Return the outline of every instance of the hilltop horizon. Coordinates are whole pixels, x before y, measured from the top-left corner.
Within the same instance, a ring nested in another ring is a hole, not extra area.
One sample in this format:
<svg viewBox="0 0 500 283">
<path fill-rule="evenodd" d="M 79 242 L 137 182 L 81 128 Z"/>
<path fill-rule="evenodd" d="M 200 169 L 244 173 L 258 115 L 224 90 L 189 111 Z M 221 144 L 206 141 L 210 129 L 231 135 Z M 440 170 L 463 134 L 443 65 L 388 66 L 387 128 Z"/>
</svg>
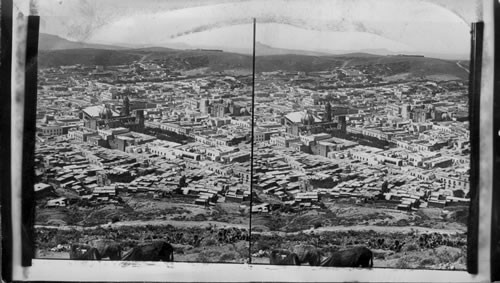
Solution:
<svg viewBox="0 0 500 283">
<path fill-rule="evenodd" d="M 246 55 L 252 55 L 252 48 L 235 48 L 219 46 L 201 45 L 196 46 L 183 43 L 154 44 L 122 43 L 110 44 L 72 41 L 59 35 L 44 33 L 40 33 L 39 49 L 45 51 L 72 49 L 83 49 L 87 48 L 96 49 L 115 50 L 138 49 L 161 49 L 184 50 L 195 50 L 199 49 L 216 50 L 220 50 L 229 53 L 236 53 Z M 266 44 L 260 41 L 256 41 L 256 56 L 285 55 L 326 56 L 357 54 L 361 54 L 383 56 L 406 55 L 414 55 L 447 60 L 461 60 L 465 61 L 469 60 L 469 54 L 440 54 L 412 52 L 398 52 L 382 48 L 377 48 L 346 50 L 332 50 L 303 49 L 281 48 Z"/>
</svg>

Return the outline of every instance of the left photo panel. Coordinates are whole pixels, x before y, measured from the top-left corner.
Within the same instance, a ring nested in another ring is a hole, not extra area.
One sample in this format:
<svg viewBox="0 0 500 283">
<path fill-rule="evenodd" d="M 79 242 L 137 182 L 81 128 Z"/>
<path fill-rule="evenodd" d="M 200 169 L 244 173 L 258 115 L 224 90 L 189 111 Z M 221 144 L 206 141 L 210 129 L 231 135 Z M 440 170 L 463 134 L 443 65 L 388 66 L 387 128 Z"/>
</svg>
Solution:
<svg viewBox="0 0 500 283">
<path fill-rule="evenodd" d="M 231 15 L 235 19 L 228 23 L 217 1 L 207 1 L 203 4 L 180 1 L 42 1 L 37 8 L 40 15 L 35 161 L 35 228 L 36 258 L 53 259 L 246 263 L 249 258 L 251 179 L 250 175 L 252 91 L 252 19 Z"/>
</svg>

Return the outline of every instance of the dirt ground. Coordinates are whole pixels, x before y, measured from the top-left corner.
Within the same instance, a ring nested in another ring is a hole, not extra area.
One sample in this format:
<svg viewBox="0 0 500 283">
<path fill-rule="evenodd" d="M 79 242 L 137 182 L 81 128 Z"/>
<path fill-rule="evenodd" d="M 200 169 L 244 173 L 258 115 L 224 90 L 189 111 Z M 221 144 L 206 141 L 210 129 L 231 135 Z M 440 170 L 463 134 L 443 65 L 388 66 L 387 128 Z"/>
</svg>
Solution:
<svg viewBox="0 0 500 283">
<path fill-rule="evenodd" d="M 396 253 L 379 250 L 373 250 L 375 255 L 374 262 L 374 268 L 393 268 L 416 269 L 441 269 L 466 270 L 465 256 L 461 255 L 460 249 L 442 246 L 432 250 L 420 251 L 411 251 Z M 233 245 L 198 248 L 187 248 L 183 254 L 174 254 L 174 258 L 176 262 L 194 262 L 245 263 L 248 255 L 248 243 L 240 242 Z M 47 251 L 41 252 L 39 251 L 36 257 L 47 259 L 69 259 L 69 252 L 53 252 Z M 269 259 L 267 256 L 261 257 L 252 256 L 251 261 L 252 264 L 269 264 Z M 442 261 L 449 260 L 446 262 Z"/>
<path fill-rule="evenodd" d="M 462 270 L 466 270 L 466 258 L 461 253 L 460 249 L 442 246 L 435 249 L 422 251 L 409 251 L 397 253 L 380 250 L 372 250 L 374 254 L 373 268 L 391 268 L 414 269 L 441 269 Z M 252 256 L 252 264 L 269 264 L 269 257 L 258 257 Z M 303 265 L 308 265 L 307 263 Z"/>
<path fill-rule="evenodd" d="M 371 205 L 356 205 L 345 203 L 326 203 L 326 208 L 306 211 L 286 213 L 287 212 L 263 214 L 257 214 L 252 217 L 252 231 L 257 232 L 279 231 L 280 232 L 298 232 L 307 230 L 312 228 L 329 229 L 375 229 L 379 230 L 385 228 L 394 230 L 398 227 L 412 227 L 417 230 L 434 230 L 446 233 L 461 233 L 466 231 L 467 227 L 465 223 L 456 221 L 450 218 L 453 213 L 444 211 L 436 208 L 422 208 L 417 211 L 411 212 L 401 211 L 390 208 L 378 207 Z"/>
<path fill-rule="evenodd" d="M 226 263 L 243 263 L 247 261 L 249 248 L 249 243 L 244 241 L 240 241 L 232 244 L 220 245 L 215 245 L 200 247 L 194 247 L 190 245 L 173 245 L 175 249 L 174 258 L 175 262 L 203 262 Z M 38 250 L 36 254 L 36 258 L 51 259 L 69 259 L 70 257 L 69 252 L 63 251 L 58 252 L 47 250 Z M 102 260 L 108 260 L 107 258 Z"/>
<path fill-rule="evenodd" d="M 211 221 L 224 222 L 232 224 L 248 224 L 248 213 L 236 203 L 218 203 L 214 206 L 206 207 L 198 205 L 192 204 L 192 200 L 183 198 L 169 199 L 157 199 L 137 197 L 123 197 L 123 203 L 119 204 L 111 204 L 101 205 L 94 207 L 84 207 L 77 205 L 72 205 L 67 207 L 55 208 L 46 208 L 39 204 L 36 210 L 36 225 L 61 226 L 94 226 L 116 222 L 150 221 L 161 220 L 186 221 Z"/>
<path fill-rule="evenodd" d="M 209 207 L 195 205 L 188 199 L 155 199 L 135 196 L 123 198 L 122 204 L 110 204 L 87 208 L 75 205 L 63 208 L 37 208 L 36 229 L 44 230 L 51 229 L 58 232 L 47 232 L 42 235 L 41 249 L 38 253 L 38 258 L 69 258 L 69 254 L 63 251 L 57 252 L 49 250 L 60 243 L 69 244 L 73 241 L 79 241 L 102 237 L 114 237 L 122 242 L 151 240 L 165 238 L 173 239 L 176 233 L 184 232 L 184 239 L 179 242 L 171 242 L 175 248 L 175 261 L 196 262 L 247 262 L 250 252 L 254 253 L 263 247 L 265 251 L 278 248 L 290 248 L 292 244 L 317 238 L 319 246 L 365 244 L 371 234 L 391 240 L 398 239 L 405 241 L 409 234 L 437 233 L 457 238 L 463 238 L 467 229 L 463 208 L 454 208 L 447 210 L 432 208 L 422 208 L 417 211 L 409 212 L 400 211 L 390 208 L 368 204 L 361 205 L 339 202 L 328 202 L 323 208 L 290 212 L 284 211 L 252 215 L 252 251 L 247 240 L 230 243 L 221 243 L 211 236 L 195 247 L 191 244 L 195 234 L 207 235 L 207 230 L 233 228 L 249 230 L 249 220 L 248 209 L 236 203 L 222 203 Z M 374 267 L 402 268 L 465 269 L 465 249 L 454 246 L 439 246 L 423 250 L 419 248 L 408 249 L 410 241 L 406 241 L 408 245 L 398 252 L 388 249 L 374 249 Z M 269 261 L 267 257 L 258 257 L 252 256 L 252 263 L 266 265 Z"/>
</svg>

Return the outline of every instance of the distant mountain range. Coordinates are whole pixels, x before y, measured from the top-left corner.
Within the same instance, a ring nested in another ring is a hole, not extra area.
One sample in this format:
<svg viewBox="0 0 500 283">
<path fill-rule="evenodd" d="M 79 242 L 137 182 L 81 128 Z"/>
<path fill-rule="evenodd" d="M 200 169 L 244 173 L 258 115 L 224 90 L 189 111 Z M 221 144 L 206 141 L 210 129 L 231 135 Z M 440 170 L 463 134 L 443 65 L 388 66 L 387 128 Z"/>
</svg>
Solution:
<svg viewBox="0 0 500 283">
<path fill-rule="evenodd" d="M 78 49 L 86 48 L 101 49 L 105 49 L 114 50 L 125 49 L 125 47 L 111 45 L 95 44 L 71 41 L 60 37 L 56 35 L 47 34 L 43 33 L 40 33 L 39 38 L 39 50 L 55 50 Z"/>
<path fill-rule="evenodd" d="M 416 54 L 400 52 L 395 52 L 384 48 L 372 49 L 346 50 L 300 50 L 281 48 L 270 46 L 260 42 L 256 42 L 256 56 L 293 54 L 297 55 L 320 56 L 337 55 L 357 53 L 371 55 L 397 55 L 402 53 L 416 55 L 424 55 L 427 57 L 438 58 L 450 60 L 469 60 L 469 54 L 448 54 L 434 53 Z M 76 49 L 88 48 L 112 50 L 136 49 L 149 48 L 156 48 L 157 46 L 132 43 L 121 43 L 112 45 L 87 43 L 71 41 L 55 35 L 40 33 L 39 50 L 53 50 Z M 253 53 L 251 46 L 247 48 L 229 48 L 218 46 L 198 46 L 194 47 L 184 43 L 175 42 L 174 41 L 157 48 L 166 48 L 183 50 L 204 49 L 220 49 L 229 52 L 250 55 Z"/>
<path fill-rule="evenodd" d="M 67 40 L 56 36 L 41 34 L 39 48 L 39 66 L 44 67 L 79 64 L 86 65 L 117 65 L 128 64 L 140 60 L 152 60 L 159 59 L 176 70 L 190 70 L 204 68 L 214 71 L 235 70 L 252 70 L 252 55 L 232 52 L 213 51 L 200 49 L 188 49 L 182 50 L 163 47 L 149 47 L 133 49 L 119 46 L 79 43 Z M 440 75 L 445 75 L 451 78 L 468 79 L 468 73 L 462 66 L 468 66 L 466 61 L 448 60 L 424 57 L 408 56 L 381 55 L 359 52 L 340 54 L 329 54 L 325 52 L 315 52 L 275 48 L 261 43 L 256 43 L 256 66 L 257 72 L 263 72 L 280 70 L 289 71 L 319 71 L 330 70 L 340 67 L 346 67 L 355 65 L 380 66 L 388 67 L 391 75 L 403 74 L 410 77 Z"/>
</svg>

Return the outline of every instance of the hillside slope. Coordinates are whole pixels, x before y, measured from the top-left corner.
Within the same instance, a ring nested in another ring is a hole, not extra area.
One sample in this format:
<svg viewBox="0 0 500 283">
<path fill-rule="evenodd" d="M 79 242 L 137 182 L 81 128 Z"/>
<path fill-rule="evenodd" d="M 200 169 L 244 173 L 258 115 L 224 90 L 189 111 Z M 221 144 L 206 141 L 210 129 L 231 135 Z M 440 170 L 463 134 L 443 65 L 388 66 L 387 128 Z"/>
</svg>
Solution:
<svg viewBox="0 0 500 283">
<path fill-rule="evenodd" d="M 378 74 L 379 70 L 384 75 L 393 75 L 404 74 L 410 77 L 418 77 L 440 75 L 446 75 L 452 78 L 463 79 L 468 79 L 468 72 L 462 67 L 469 65 L 462 61 L 444 60 L 435 58 L 404 56 L 384 56 L 361 53 L 353 53 L 342 55 L 316 56 L 287 54 L 260 56 L 256 56 L 256 72 L 264 72 L 281 70 L 286 71 L 302 71 L 307 72 L 332 70 L 339 67 L 347 68 L 351 66 L 357 66 L 361 69 L 371 69 Z M 248 55 L 218 51 L 196 50 L 180 50 L 165 48 L 152 48 L 117 50 L 93 49 L 86 48 L 84 49 L 76 49 L 40 51 L 39 62 L 40 67 L 48 67 L 77 64 L 88 65 L 113 65 L 130 64 L 135 61 L 144 60 L 158 60 L 176 70 L 190 70 L 204 68 L 213 71 L 252 69 L 252 57 Z"/>
<path fill-rule="evenodd" d="M 55 35 L 40 33 L 39 38 L 39 42 L 38 46 L 39 50 L 49 51 L 50 50 L 78 49 L 84 48 L 101 49 L 115 50 L 124 49 L 123 47 L 111 45 L 96 44 L 92 44 L 80 42 L 71 41 Z"/>
</svg>

